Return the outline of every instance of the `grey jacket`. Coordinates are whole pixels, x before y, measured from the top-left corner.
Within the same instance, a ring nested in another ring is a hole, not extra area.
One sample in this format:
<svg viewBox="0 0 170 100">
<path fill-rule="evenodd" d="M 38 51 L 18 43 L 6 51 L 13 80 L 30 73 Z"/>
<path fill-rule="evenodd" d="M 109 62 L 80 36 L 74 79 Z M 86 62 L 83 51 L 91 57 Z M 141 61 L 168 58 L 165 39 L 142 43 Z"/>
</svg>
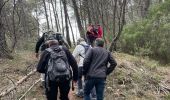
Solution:
<svg viewBox="0 0 170 100">
<path fill-rule="evenodd" d="M 104 48 L 102 47 L 93 47 L 95 48 L 91 48 L 90 51 L 89 49 L 85 57 L 83 64 L 83 73 L 87 79 L 89 77 L 94 78 L 106 78 L 106 76 L 112 72 L 115 68 L 117 64 L 111 53 Z M 108 63 L 110 63 L 110 66 L 108 66 Z"/>
</svg>

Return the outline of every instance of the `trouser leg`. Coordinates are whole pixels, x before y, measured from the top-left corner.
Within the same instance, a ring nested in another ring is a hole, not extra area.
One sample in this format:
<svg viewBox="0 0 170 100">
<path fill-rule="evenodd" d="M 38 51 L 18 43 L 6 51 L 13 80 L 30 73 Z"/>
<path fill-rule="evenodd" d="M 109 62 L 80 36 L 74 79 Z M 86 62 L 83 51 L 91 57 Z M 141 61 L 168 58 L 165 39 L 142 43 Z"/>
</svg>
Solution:
<svg viewBox="0 0 170 100">
<path fill-rule="evenodd" d="M 95 84 L 93 79 L 89 79 L 85 80 L 84 94 L 84 100 L 91 100 L 90 97 L 91 90 L 92 90 Z"/>
<path fill-rule="evenodd" d="M 46 94 L 47 100 L 57 100 L 57 97 L 58 87 L 56 82 L 51 82 L 53 81 L 49 82 L 49 88 L 47 89 L 46 87 Z"/>
<path fill-rule="evenodd" d="M 64 80 L 66 81 L 59 82 L 60 95 L 60 99 L 63 100 L 69 100 L 68 96 L 70 89 L 70 80 Z"/>
</svg>

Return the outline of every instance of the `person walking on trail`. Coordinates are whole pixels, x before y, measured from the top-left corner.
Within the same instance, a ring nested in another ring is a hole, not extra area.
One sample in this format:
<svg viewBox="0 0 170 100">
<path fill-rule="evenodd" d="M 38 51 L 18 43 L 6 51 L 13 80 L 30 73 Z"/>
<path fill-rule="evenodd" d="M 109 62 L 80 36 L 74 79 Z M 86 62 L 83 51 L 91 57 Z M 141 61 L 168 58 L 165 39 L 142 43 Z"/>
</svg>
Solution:
<svg viewBox="0 0 170 100">
<path fill-rule="evenodd" d="M 103 39 L 99 38 L 98 37 L 95 41 L 95 45 L 97 45 L 93 48 L 89 49 L 87 53 L 86 54 L 83 65 L 83 73 L 85 77 L 84 97 L 84 100 L 91 100 L 90 97 L 90 91 L 91 91 L 94 86 L 96 90 L 97 100 L 103 100 L 104 90 L 106 82 L 106 78 L 115 68 L 117 64 L 111 53 L 112 52 L 107 51 L 104 47 L 104 43 Z M 108 67 L 108 63 L 110 63 L 110 64 Z"/>
<path fill-rule="evenodd" d="M 74 50 L 73 52 L 73 56 L 77 59 L 79 60 L 77 60 L 78 64 L 78 83 L 77 81 L 78 85 L 77 83 L 78 87 L 78 90 L 76 94 L 78 97 L 83 97 L 84 95 L 84 90 L 83 92 L 84 86 L 83 84 L 84 82 L 82 78 L 83 74 L 83 63 L 85 56 L 86 52 L 91 48 L 93 48 L 91 46 L 87 44 L 83 38 L 79 38 L 77 41 L 77 45 Z M 92 98 L 96 98 L 96 93 L 94 88 L 91 92 L 91 96 Z"/>
<path fill-rule="evenodd" d="M 80 38 L 77 40 L 77 44 L 78 44 L 75 48 L 73 52 L 73 56 L 77 59 L 79 60 L 77 60 L 78 64 L 78 83 L 77 81 L 78 85 L 78 92 L 75 94 L 79 97 L 83 97 L 83 92 L 84 94 L 83 89 L 83 83 L 82 78 L 83 72 L 82 74 L 83 70 L 83 62 L 85 55 L 85 54 L 89 47 L 90 49 L 90 46 L 85 42 L 86 41 L 82 38 Z"/>
<path fill-rule="evenodd" d="M 48 49 L 48 45 L 45 43 L 50 39 L 54 39 L 59 41 L 59 45 L 63 45 L 63 44 L 67 46 L 68 48 L 68 44 L 67 43 L 60 32 L 56 32 L 56 34 L 54 31 L 50 30 L 48 31 L 44 33 L 43 33 L 42 37 L 39 38 L 36 44 L 35 49 L 35 55 L 38 60 L 39 56 L 39 48 L 41 52 L 45 50 L 47 47 Z M 43 88 L 45 84 L 45 81 L 44 76 L 45 78 L 44 74 L 41 74 L 41 78 L 42 86 Z"/>
<path fill-rule="evenodd" d="M 70 51 L 66 48 L 67 47 L 57 45 L 59 44 L 57 40 L 49 40 L 48 43 L 49 48 L 45 49 L 40 58 L 39 63 L 38 61 L 37 71 L 41 73 L 45 73 L 45 88 L 47 100 L 57 100 L 58 87 L 60 91 L 60 99 L 63 100 L 69 100 L 68 95 L 70 89 L 70 85 L 71 77 L 75 83 L 76 82 L 78 78 L 78 66 L 75 59 L 72 55 Z M 71 72 L 70 65 L 72 69 L 72 71 Z M 72 73 L 73 71 L 73 75 Z"/>
</svg>

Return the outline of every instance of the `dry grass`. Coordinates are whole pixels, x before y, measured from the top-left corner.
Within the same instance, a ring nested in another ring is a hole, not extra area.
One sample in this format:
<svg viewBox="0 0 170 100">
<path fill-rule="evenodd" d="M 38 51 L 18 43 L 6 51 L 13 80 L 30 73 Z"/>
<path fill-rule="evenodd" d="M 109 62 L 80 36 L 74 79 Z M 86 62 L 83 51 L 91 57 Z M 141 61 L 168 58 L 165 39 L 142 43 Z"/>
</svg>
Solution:
<svg viewBox="0 0 170 100">
<path fill-rule="evenodd" d="M 118 63 L 118 65 L 114 72 L 107 78 L 107 84 L 105 92 L 105 100 L 165 100 L 163 99 L 168 100 L 170 99 L 170 95 L 165 95 L 165 93 L 159 89 L 159 85 L 163 80 L 166 84 L 170 85 L 170 77 L 169 79 L 170 73 L 170 69 L 169 65 L 163 66 L 161 65 L 157 62 L 148 58 L 138 57 L 137 57 L 122 53 L 115 53 L 112 55 L 114 55 Z M 5 77 L 2 76 L 6 75 L 9 76 L 14 82 L 18 81 L 20 78 L 27 74 L 27 70 L 29 70 L 29 65 L 37 60 L 32 52 L 26 51 L 19 51 L 14 54 L 14 60 L 0 59 L 0 69 L 1 75 L 0 79 L 2 80 L 0 83 L 1 89 L 6 87 L 6 85 L 11 84 Z M 31 92 L 27 95 L 28 100 L 45 100 L 45 96 L 42 94 L 44 93 L 43 89 L 39 87 L 39 85 L 36 86 L 38 87 L 34 87 Z M 71 100 L 83 100 L 74 96 L 73 97 L 74 92 L 71 92 L 70 96 L 74 99 Z"/>
<path fill-rule="evenodd" d="M 166 95 L 165 94 L 160 88 L 161 88 L 159 84 L 164 80 L 167 73 L 167 70 L 159 70 L 162 69 L 166 69 L 160 65 L 155 61 L 148 58 L 137 57 L 121 53 L 115 53 L 114 55 L 117 61 L 118 61 L 118 65 L 114 72 L 108 77 L 107 82 L 106 94 L 105 99 L 108 100 L 113 100 L 110 98 L 114 98 L 114 100 L 157 100 L 163 99 Z M 168 70 L 170 67 L 166 67 Z"/>
</svg>

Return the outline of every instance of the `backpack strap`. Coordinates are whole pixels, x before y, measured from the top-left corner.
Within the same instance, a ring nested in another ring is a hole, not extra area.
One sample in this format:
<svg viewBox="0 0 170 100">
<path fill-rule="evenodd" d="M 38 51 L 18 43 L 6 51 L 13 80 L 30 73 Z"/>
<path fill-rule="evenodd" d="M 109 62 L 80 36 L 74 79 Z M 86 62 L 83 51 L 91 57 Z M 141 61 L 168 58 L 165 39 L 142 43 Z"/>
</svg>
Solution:
<svg viewBox="0 0 170 100">
<path fill-rule="evenodd" d="M 85 49 L 85 45 L 83 44 L 78 44 L 80 45 Z M 79 56 L 82 56 L 80 57 L 85 58 L 85 57 L 81 55 L 83 54 L 79 54 Z M 85 51 L 85 52 L 86 52 L 87 51 Z"/>
</svg>

